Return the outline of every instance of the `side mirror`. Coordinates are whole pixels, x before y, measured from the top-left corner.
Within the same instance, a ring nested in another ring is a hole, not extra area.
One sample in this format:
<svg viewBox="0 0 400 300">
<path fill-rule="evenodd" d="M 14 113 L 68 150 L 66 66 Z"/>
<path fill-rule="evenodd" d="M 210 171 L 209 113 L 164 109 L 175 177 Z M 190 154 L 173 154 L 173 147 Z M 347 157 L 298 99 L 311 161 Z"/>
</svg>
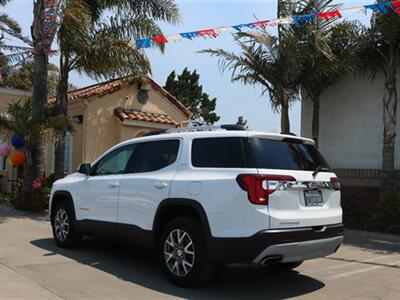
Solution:
<svg viewBox="0 0 400 300">
<path fill-rule="evenodd" d="M 87 163 L 84 163 L 80 164 L 80 165 L 78 169 L 78 173 L 84 174 L 86 175 L 90 175 L 91 171 L 91 164 Z"/>
</svg>

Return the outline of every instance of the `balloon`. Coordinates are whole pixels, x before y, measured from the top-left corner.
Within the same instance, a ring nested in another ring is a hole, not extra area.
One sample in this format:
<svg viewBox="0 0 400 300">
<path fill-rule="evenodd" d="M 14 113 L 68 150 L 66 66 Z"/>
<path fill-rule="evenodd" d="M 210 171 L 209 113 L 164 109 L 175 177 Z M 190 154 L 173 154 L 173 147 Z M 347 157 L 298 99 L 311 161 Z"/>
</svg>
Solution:
<svg viewBox="0 0 400 300">
<path fill-rule="evenodd" d="M 16 166 L 16 167 L 20 166 L 24 163 L 25 157 L 25 153 L 22 151 L 17 150 L 17 151 L 12 152 L 9 156 L 8 159 L 12 166 Z"/>
<path fill-rule="evenodd" d="M 11 151 L 8 145 L 4 143 L 1 143 L 0 146 L 0 156 L 5 157 L 9 156 L 9 155 Z"/>
<path fill-rule="evenodd" d="M 11 142 L 14 147 L 18 149 L 24 147 L 24 143 L 23 138 L 19 135 L 18 134 L 14 134 L 11 138 Z"/>
</svg>

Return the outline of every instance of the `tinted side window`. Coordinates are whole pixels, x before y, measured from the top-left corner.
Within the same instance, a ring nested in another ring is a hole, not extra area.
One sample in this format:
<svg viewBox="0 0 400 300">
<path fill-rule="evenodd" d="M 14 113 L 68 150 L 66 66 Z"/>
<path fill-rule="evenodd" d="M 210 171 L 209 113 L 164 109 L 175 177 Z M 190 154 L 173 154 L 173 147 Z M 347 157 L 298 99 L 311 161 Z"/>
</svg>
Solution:
<svg viewBox="0 0 400 300">
<path fill-rule="evenodd" d="M 192 143 L 192 155 L 191 153 L 192 164 L 194 167 L 215 168 L 245 168 L 246 166 L 243 147 L 243 138 L 237 137 L 229 137 L 225 138 L 210 138 L 194 139 Z"/>
<path fill-rule="evenodd" d="M 145 143 L 136 144 L 136 147 L 132 157 L 128 164 L 127 168 L 126 173 L 130 173 L 149 172 L 159 170 L 175 162 L 176 161 L 179 148 L 179 140 L 162 140 L 164 141 L 143 142 Z"/>
<path fill-rule="evenodd" d="M 129 161 L 135 146 L 133 144 L 131 145 L 124 146 L 115 150 L 107 155 L 98 162 L 94 168 L 93 175 L 103 175 L 116 174 L 120 174 L 124 173 L 128 162 Z"/>
<path fill-rule="evenodd" d="M 330 168 L 322 156 L 314 146 L 291 141 L 279 140 L 274 140 L 262 138 L 249 138 L 250 144 L 253 151 L 255 162 L 257 168 L 293 170 L 303 170 L 314 171 L 318 166 Z"/>
</svg>

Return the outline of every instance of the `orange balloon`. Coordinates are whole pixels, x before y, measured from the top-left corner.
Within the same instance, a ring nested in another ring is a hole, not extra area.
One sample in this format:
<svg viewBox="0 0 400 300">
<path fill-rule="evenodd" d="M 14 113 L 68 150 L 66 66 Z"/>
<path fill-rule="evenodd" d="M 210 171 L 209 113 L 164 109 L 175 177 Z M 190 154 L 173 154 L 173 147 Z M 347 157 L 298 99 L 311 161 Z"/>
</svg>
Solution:
<svg viewBox="0 0 400 300">
<path fill-rule="evenodd" d="M 22 151 L 16 150 L 9 155 L 8 159 L 13 166 L 20 166 L 24 163 L 25 157 L 25 153 Z"/>
</svg>

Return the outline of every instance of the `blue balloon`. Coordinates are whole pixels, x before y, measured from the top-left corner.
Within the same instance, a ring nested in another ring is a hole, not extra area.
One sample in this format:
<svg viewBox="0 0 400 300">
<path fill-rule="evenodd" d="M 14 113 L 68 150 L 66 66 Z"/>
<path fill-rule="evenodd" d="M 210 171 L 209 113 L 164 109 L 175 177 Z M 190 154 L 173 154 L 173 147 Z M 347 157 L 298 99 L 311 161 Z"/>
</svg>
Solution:
<svg viewBox="0 0 400 300">
<path fill-rule="evenodd" d="M 20 135 L 16 134 L 14 134 L 11 138 L 11 143 L 15 148 L 19 149 L 24 147 L 24 143 L 23 139 Z"/>
</svg>

